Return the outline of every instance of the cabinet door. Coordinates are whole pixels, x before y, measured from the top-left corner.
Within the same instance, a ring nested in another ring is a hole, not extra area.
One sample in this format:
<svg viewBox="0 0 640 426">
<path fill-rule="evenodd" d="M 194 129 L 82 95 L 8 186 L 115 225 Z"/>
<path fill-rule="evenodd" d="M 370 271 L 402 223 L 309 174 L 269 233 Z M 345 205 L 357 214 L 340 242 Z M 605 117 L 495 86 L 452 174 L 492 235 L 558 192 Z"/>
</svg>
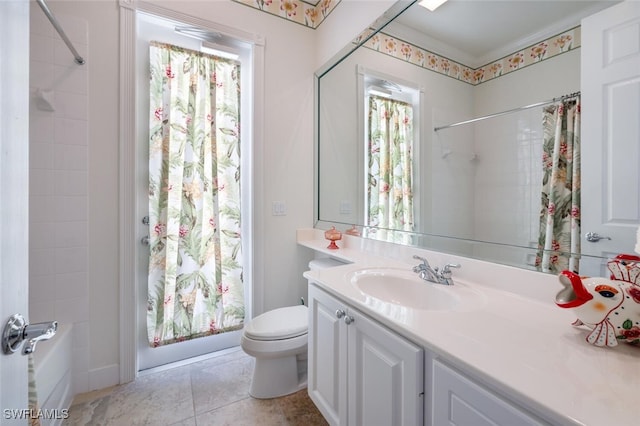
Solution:
<svg viewBox="0 0 640 426">
<path fill-rule="evenodd" d="M 349 425 L 368 426 L 385 425 L 403 426 L 414 425 L 422 425 L 424 394 L 423 381 L 424 351 L 419 347 L 355 311 L 351 310 L 348 314 L 353 320 L 348 326 L 348 341 Z"/>
<path fill-rule="evenodd" d="M 309 290 L 309 308 L 308 355 L 308 392 L 311 398 L 328 422 L 334 426 L 347 424 L 347 376 L 346 372 L 347 364 L 347 334 L 346 325 L 336 312 L 345 312 L 345 306 L 335 299 L 311 284 Z"/>
<path fill-rule="evenodd" d="M 478 426 L 515 425 L 522 426 L 547 424 L 518 408 L 456 371 L 437 360 L 433 360 L 433 402 L 432 425 Z"/>
</svg>

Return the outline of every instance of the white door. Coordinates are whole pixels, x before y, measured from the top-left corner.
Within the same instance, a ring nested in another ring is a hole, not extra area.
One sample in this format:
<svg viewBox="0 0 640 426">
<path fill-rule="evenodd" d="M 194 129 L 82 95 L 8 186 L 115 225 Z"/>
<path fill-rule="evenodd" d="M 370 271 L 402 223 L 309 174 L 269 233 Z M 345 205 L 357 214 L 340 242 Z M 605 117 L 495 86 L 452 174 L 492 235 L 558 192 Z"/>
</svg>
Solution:
<svg viewBox="0 0 640 426">
<path fill-rule="evenodd" d="M 29 42 L 29 0 L 0 1 L 0 51 L 2 55 L 0 62 L 0 328 L 4 326 L 10 315 L 18 312 L 28 318 L 28 148 Z M 0 352 L 0 424 L 25 424 L 24 416 L 19 420 L 18 410 L 27 409 L 27 358 L 19 352 L 9 355 Z"/>
<path fill-rule="evenodd" d="M 622 253 L 634 254 L 637 227 L 640 222 L 640 129 L 638 122 L 640 115 L 640 1 L 626 1 L 582 20 L 581 72 L 582 110 L 582 254 L 609 257 Z M 594 232 L 610 238 L 591 243 L 585 238 L 586 232 Z"/>
</svg>

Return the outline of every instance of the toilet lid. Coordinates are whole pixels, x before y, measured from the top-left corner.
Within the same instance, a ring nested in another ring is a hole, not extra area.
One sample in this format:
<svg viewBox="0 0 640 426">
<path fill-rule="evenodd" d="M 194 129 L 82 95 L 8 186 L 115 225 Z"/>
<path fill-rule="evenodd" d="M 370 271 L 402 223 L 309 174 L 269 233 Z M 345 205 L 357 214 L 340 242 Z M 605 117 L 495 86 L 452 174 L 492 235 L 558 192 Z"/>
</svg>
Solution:
<svg viewBox="0 0 640 426">
<path fill-rule="evenodd" d="M 296 337 L 307 333 L 308 329 L 308 310 L 306 306 L 302 305 L 287 307 L 275 309 L 264 313 L 256 317 L 247 323 L 244 328 L 244 332 L 247 337 L 258 340 L 279 340 Z"/>
</svg>

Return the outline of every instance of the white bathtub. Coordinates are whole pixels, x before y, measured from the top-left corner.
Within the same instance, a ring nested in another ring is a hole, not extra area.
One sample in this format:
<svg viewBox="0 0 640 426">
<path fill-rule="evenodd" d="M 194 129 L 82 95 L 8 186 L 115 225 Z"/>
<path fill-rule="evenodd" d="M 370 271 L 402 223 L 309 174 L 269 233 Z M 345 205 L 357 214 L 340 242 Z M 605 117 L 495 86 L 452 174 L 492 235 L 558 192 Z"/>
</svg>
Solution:
<svg viewBox="0 0 640 426">
<path fill-rule="evenodd" d="M 39 408 L 46 410 L 56 410 L 60 413 L 70 407 L 73 398 L 72 381 L 72 351 L 73 347 L 72 330 L 73 324 L 59 325 L 55 336 L 52 339 L 38 343 L 34 352 L 34 360 L 35 378 Z M 62 424 L 62 415 L 52 419 L 41 418 L 41 424 L 45 426 Z"/>
</svg>

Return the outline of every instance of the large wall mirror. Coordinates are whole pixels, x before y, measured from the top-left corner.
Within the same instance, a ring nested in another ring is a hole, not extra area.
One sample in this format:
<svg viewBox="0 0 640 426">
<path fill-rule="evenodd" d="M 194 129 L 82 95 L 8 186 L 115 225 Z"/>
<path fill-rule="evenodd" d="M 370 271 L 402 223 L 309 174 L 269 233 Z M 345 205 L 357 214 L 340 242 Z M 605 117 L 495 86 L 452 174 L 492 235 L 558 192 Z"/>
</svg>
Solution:
<svg viewBox="0 0 640 426">
<path fill-rule="evenodd" d="M 450 0 L 432 12 L 412 1 L 398 1 L 390 12 L 376 22 L 377 28 L 362 32 L 361 45 L 354 44 L 344 49 L 346 53 L 317 72 L 316 227 L 335 226 L 342 231 L 355 225 L 364 237 L 380 239 L 551 273 L 568 268 L 564 262 L 578 262 L 570 268 L 585 274 L 601 274 L 607 257 L 620 253 L 632 253 L 637 222 L 629 221 L 626 232 L 634 237 L 595 240 L 594 233 L 607 238 L 607 228 L 582 221 L 577 240 L 562 249 L 541 247 L 543 201 L 549 194 L 544 163 L 554 154 L 545 154 L 554 126 L 558 126 L 564 138 L 580 140 L 579 115 L 568 125 L 558 124 L 553 117 L 561 104 L 564 112 L 581 102 L 581 19 L 614 5 L 617 1 L 518 1 Z M 592 196 L 600 191 L 588 191 L 588 170 L 579 170 L 582 174 L 573 185 L 574 191 L 581 189 L 579 209 L 596 208 L 603 204 Z M 591 159 L 600 147 L 580 146 L 580 152 Z M 638 184 L 636 173 L 628 189 L 637 195 L 628 201 L 637 204 Z M 403 200 L 393 205 L 384 197 Z M 569 167 L 555 173 L 572 174 Z"/>
</svg>

